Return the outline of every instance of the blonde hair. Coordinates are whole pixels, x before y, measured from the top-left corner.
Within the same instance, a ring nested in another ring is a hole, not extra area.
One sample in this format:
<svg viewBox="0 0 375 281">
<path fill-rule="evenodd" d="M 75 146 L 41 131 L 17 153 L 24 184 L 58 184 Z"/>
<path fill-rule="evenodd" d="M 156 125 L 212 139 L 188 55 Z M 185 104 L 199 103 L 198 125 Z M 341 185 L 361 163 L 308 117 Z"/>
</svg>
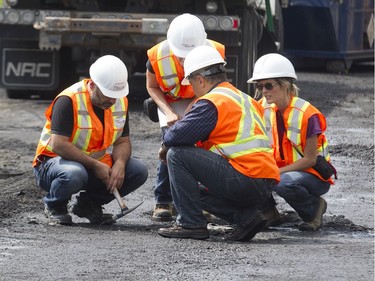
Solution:
<svg viewBox="0 0 375 281">
<path fill-rule="evenodd" d="M 288 94 L 289 94 L 295 97 L 298 97 L 300 89 L 299 89 L 297 85 L 293 83 L 293 79 L 287 78 L 274 78 L 275 82 L 279 85 L 281 86 L 285 86 L 287 89 Z M 257 99 L 262 97 L 262 91 L 259 91 L 257 88 L 255 92 L 254 98 Z"/>
</svg>

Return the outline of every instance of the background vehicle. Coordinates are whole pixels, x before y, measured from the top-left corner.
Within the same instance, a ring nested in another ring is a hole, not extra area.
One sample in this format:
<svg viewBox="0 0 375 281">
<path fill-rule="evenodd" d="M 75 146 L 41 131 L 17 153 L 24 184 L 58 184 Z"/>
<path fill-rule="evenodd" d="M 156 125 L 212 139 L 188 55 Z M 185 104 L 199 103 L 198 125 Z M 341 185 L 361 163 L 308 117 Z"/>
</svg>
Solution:
<svg viewBox="0 0 375 281">
<path fill-rule="evenodd" d="M 36 94 L 42 98 L 52 98 L 63 89 L 79 79 L 86 76 L 90 64 L 97 58 L 105 54 L 112 54 L 121 58 L 126 64 L 131 75 L 129 79 L 130 87 L 140 87 L 139 98 L 147 97 L 144 83 L 145 64 L 147 59 L 146 51 L 157 43 L 165 39 L 166 32 L 172 19 L 181 14 L 187 12 L 199 16 L 204 24 L 209 38 L 226 45 L 226 54 L 228 75 L 232 83 L 245 92 L 251 93 L 250 85 L 245 82 L 251 76 L 253 65 L 258 57 L 268 52 L 280 52 L 291 59 L 302 60 L 303 64 L 309 59 L 315 62 L 320 61 L 325 64 L 327 71 L 348 72 L 354 61 L 374 61 L 374 0 L 177 0 L 0 0 L 0 87 L 6 89 L 8 98 L 26 98 Z"/>
<path fill-rule="evenodd" d="M 112 54 L 121 58 L 128 67 L 129 73 L 133 74 L 129 81 L 130 86 L 142 83 L 142 75 L 145 71 L 146 51 L 155 44 L 165 39 L 166 32 L 172 19 L 184 12 L 192 13 L 200 17 L 204 24 L 209 38 L 220 42 L 226 46 L 227 65 L 231 82 L 244 91 L 248 91 L 249 86 L 246 82 L 252 71 L 252 66 L 258 55 L 278 49 L 277 39 L 266 28 L 265 16 L 277 10 L 281 16 L 281 10 L 278 1 L 273 1 L 272 10 L 269 1 L 242 1 L 231 0 L 215 1 L 193 0 L 162 0 L 158 1 L 146 0 L 3 0 L 3 7 L 0 11 L 0 55 L 2 64 L 0 70 L 0 87 L 5 88 L 9 98 L 23 98 L 35 94 L 45 98 L 52 98 L 61 90 L 83 76 L 87 76 L 88 67 L 96 58 L 104 54 Z"/>
<path fill-rule="evenodd" d="M 318 62 L 324 66 L 328 72 L 338 72 L 345 73 L 349 71 L 353 63 L 365 61 L 374 61 L 374 0 L 288 0 L 283 2 L 282 10 L 284 37 L 284 54 L 292 59 L 297 59 L 304 62 L 311 61 Z"/>
</svg>

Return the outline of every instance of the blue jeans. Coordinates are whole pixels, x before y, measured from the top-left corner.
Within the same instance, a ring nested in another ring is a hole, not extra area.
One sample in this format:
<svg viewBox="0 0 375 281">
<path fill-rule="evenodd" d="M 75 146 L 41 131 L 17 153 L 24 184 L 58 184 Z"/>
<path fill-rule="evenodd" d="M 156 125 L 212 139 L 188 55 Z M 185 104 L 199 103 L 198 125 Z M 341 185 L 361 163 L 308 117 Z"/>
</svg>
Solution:
<svg viewBox="0 0 375 281">
<path fill-rule="evenodd" d="M 157 170 L 156 181 L 154 189 L 155 202 L 157 203 L 164 204 L 169 204 L 173 202 L 172 198 L 169 179 L 168 168 L 163 162 L 159 161 Z M 167 127 L 162 127 L 162 131 L 163 136 L 165 132 L 167 128 Z"/>
<path fill-rule="evenodd" d="M 173 202 L 172 198 L 169 179 L 168 171 L 168 167 L 163 162 L 159 161 L 159 164 L 157 172 L 155 188 L 154 189 L 155 201 L 156 203 L 165 204 L 169 204 Z"/>
<path fill-rule="evenodd" d="M 86 191 L 81 195 L 87 199 L 102 205 L 109 203 L 114 199 L 114 195 L 109 193 L 104 183 L 98 179 L 80 163 L 63 159 L 60 157 L 46 158 L 41 164 L 34 168 L 34 173 L 37 185 L 43 190 L 47 192 L 43 199 L 44 203 L 51 207 L 65 205 L 67 204 L 73 194 L 77 193 L 82 190 Z M 120 196 L 125 196 L 144 184 L 148 176 L 148 171 L 146 165 L 142 162 L 134 158 L 130 158 L 127 163 L 125 169 L 125 177 L 123 185 L 119 190 Z"/>
<path fill-rule="evenodd" d="M 233 168 L 226 159 L 221 156 L 209 151 L 196 147 L 188 147 L 183 146 L 170 148 L 167 154 L 167 161 L 173 201 L 178 213 L 176 221 L 178 225 L 188 228 L 199 228 L 206 227 L 207 221 L 202 212 L 203 209 L 231 223 L 244 226 L 254 218 L 258 212 L 258 207 L 269 198 L 273 186 L 276 182 L 271 179 L 250 178 L 242 174 Z M 206 188 L 204 189 L 200 188 L 201 184 Z"/>
<path fill-rule="evenodd" d="M 308 222 L 314 219 L 320 204 L 320 196 L 328 192 L 330 188 L 330 183 L 321 180 L 311 173 L 300 171 L 294 171 L 281 174 L 280 182 L 274 187 L 274 191 L 288 203 L 298 214 L 302 219 L 304 221 Z"/>
</svg>

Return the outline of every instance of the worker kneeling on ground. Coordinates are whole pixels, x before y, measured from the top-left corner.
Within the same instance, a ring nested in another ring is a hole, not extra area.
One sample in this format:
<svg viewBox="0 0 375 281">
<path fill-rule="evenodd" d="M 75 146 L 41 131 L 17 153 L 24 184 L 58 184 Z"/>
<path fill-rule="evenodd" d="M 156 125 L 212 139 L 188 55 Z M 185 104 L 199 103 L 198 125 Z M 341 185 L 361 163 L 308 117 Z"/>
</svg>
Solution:
<svg viewBox="0 0 375 281">
<path fill-rule="evenodd" d="M 205 239 L 209 237 L 207 221 L 201 210 L 205 210 L 218 217 L 236 225 L 236 229 L 228 238 L 229 240 L 244 241 L 251 240 L 268 222 L 259 209 L 260 205 L 270 197 L 272 187 L 279 182 L 279 172 L 275 162 L 266 132 L 262 110 L 260 106 L 254 99 L 238 90 L 227 81 L 225 70 L 225 62 L 217 50 L 209 46 L 201 46 L 192 50 L 187 56 L 184 63 L 185 77 L 182 83 L 188 83 L 192 86 L 197 99 L 191 110 L 180 120 L 166 130 L 159 153 L 159 158 L 167 162 L 173 200 L 178 213 L 174 227 L 159 229 L 158 234 L 165 237 L 182 238 Z M 203 190 L 199 188 L 200 183 L 207 188 Z"/>
<path fill-rule="evenodd" d="M 118 58 L 110 55 L 106 55 L 98 59 L 90 68 L 90 79 L 85 79 L 71 86 L 58 95 L 47 109 L 45 114 L 47 120 L 41 134 L 33 164 L 36 181 L 40 188 L 47 192 L 43 200 L 45 204 L 45 215 L 54 223 L 68 225 L 72 224 L 72 219 L 67 210 L 67 205 L 73 194 L 80 192 L 74 205 L 72 211 L 76 216 L 87 218 L 92 224 L 110 223 L 114 222 L 111 214 L 103 214 L 102 205 L 108 203 L 114 199 L 113 192 L 117 189 L 122 197 L 139 188 L 147 180 L 148 172 L 146 165 L 140 161 L 131 157 L 131 144 L 129 136 L 128 105 L 127 95 L 129 91 L 127 79 L 128 75 L 126 65 Z"/>
<path fill-rule="evenodd" d="M 185 13 L 175 18 L 171 23 L 167 33 L 167 39 L 149 49 L 147 53 L 148 57 L 146 75 L 146 84 L 147 90 L 151 98 L 145 101 L 145 112 L 153 111 L 147 105 L 154 105 L 156 117 L 151 120 L 158 120 L 162 133 L 169 127 L 182 118 L 189 109 L 195 98 L 191 85 L 181 85 L 184 75 L 183 63 L 186 56 L 190 51 L 196 47 L 204 45 L 216 47 L 224 58 L 225 46 L 219 43 L 208 39 L 202 21 L 196 16 Z M 152 220 L 159 221 L 172 221 L 174 212 L 167 166 L 159 160 L 154 191 L 155 204 L 152 215 Z M 155 102 L 150 104 L 150 99 Z"/>
<path fill-rule="evenodd" d="M 315 231 L 321 228 L 324 214 L 327 208 L 327 203 L 322 196 L 329 191 L 330 187 L 334 182 L 331 176 L 336 175 L 336 171 L 330 162 L 330 157 L 328 143 L 325 133 L 327 126 L 326 118 L 320 111 L 309 102 L 299 97 L 299 89 L 296 84 L 297 77 L 293 64 L 285 57 L 276 53 L 270 53 L 259 58 L 255 63 L 253 75 L 247 82 L 256 84 L 255 98 L 261 97 L 260 103 L 264 108 L 269 138 L 274 149 L 274 157 L 280 171 L 280 182 L 274 187 L 274 191 L 281 197 L 296 211 L 303 221 L 299 226 L 300 231 Z M 277 216 L 278 212 L 271 199 L 268 209 L 265 213 L 270 219 L 271 226 Z"/>
</svg>

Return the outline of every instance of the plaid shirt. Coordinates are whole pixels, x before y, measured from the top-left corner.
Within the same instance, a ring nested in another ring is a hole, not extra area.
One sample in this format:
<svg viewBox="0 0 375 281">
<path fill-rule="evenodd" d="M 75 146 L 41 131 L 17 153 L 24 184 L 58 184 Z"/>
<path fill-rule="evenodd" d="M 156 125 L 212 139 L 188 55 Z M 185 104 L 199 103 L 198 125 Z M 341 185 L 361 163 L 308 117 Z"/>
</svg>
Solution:
<svg viewBox="0 0 375 281">
<path fill-rule="evenodd" d="M 186 145 L 191 146 L 195 145 L 199 141 L 203 141 L 207 140 L 210 134 L 215 127 L 218 120 L 218 113 L 216 108 L 211 101 L 205 100 L 199 100 L 194 104 L 192 108 L 189 112 L 185 117 L 178 121 L 164 132 L 163 141 L 165 146 L 169 147 Z"/>
</svg>

